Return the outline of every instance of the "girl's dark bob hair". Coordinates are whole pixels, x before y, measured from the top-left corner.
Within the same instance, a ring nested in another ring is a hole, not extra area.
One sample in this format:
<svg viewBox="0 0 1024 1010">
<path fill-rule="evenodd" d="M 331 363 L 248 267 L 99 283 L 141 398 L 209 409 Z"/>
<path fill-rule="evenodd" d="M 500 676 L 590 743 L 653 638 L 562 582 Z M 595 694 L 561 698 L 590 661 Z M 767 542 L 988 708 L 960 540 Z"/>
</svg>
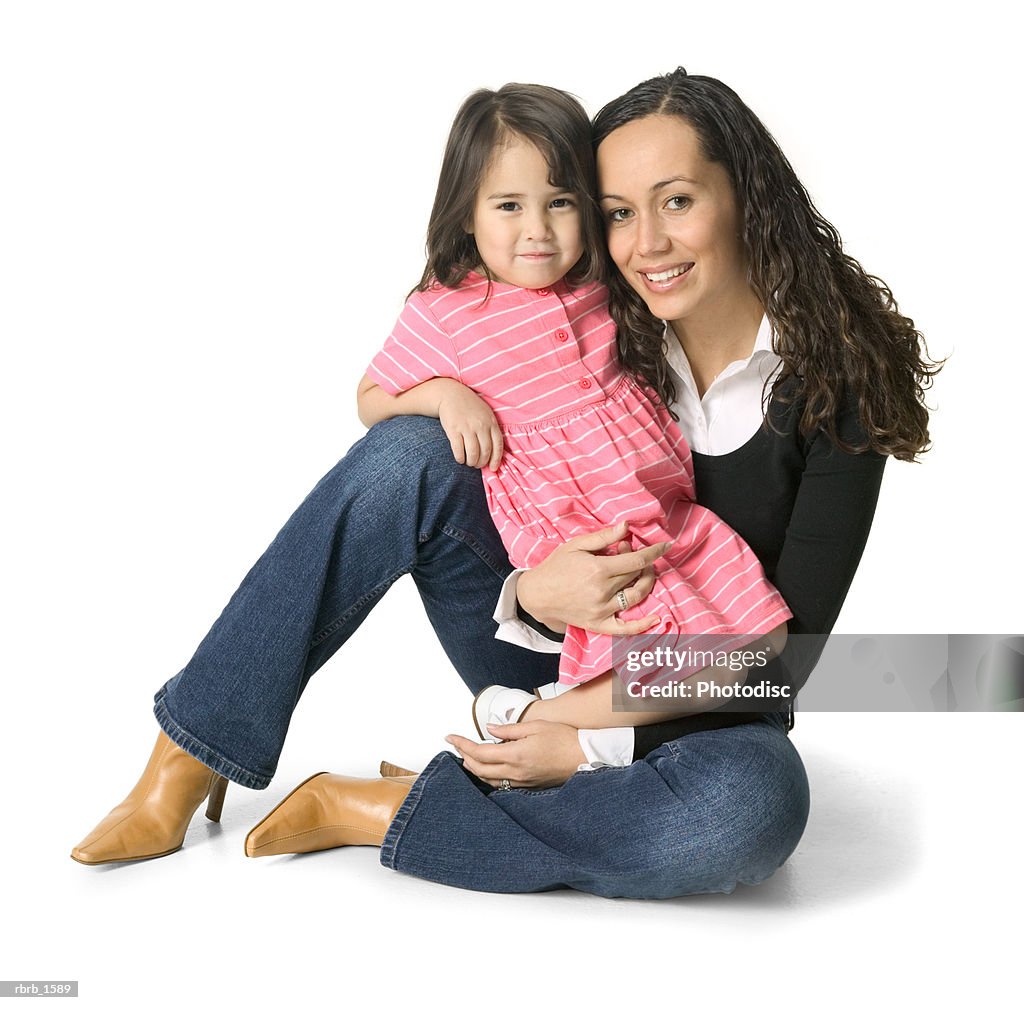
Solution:
<svg viewBox="0 0 1024 1010">
<path fill-rule="evenodd" d="M 496 91 L 480 89 L 469 96 L 458 111 L 448 137 L 427 234 L 427 264 L 416 290 L 425 290 L 434 284 L 455 288 L 475 269 L 492 279 L 480 259 L 474 237 L 466 230 L 472 222 L 477 194 L 496 152 L 517 137 L 536 145 L 548 164 L 550 185 L 575 193 L 578 199 L 583 255 L 565 278 L 575 287 L 603 278 L 606 259 L 604 229 L 599 209 L 594 199 L 596 180 L 589 118 L 579 102 L 566 92 L 542 85 L 508 83 Z"/>
</svg>

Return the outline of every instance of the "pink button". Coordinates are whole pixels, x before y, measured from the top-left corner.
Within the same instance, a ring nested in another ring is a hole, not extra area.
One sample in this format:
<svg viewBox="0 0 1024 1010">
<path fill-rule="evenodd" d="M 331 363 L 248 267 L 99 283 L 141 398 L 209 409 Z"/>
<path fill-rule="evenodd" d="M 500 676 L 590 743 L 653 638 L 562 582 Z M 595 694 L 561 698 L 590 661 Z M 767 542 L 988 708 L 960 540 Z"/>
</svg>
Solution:
<svg viewBox="0 0 1024 1010">
<path fill-rule="evenodd" d="M 540 288 L 542 289 L 537 289 L 537 294 L 541 296 L 548 296 L 550 293 L 550 289 L 544 288 Z"/>
<path fill-rule="evenodd" d="M 582 378 L 579 383 L 580 387 L 585 390 L 591 388 L 591 380 L 587 378 Z"/>
<path fill-rule="evenodd" d="M 555 336 L 559 341 L 564 342 L 568 340 L 568 334 L 563 330 L 557 330 Z"/>
</svg>

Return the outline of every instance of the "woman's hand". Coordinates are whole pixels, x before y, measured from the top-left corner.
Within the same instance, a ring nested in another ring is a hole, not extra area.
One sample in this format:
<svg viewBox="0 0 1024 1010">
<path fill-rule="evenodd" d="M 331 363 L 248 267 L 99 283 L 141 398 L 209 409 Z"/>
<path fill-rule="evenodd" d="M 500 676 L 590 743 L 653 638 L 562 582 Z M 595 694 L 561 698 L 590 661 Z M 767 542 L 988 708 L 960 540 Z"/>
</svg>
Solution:
<svg viewBox="0 0 1024 1010">
<path fill-rule="evenodd" d="M 492 410 L 476 393 L 454 380 L 437 380 L 445 382 L 438 406 L 438 416 L 444 430 L 448 434 L 455 461 L 480 469 L 487 467 L 493 471 L 497 469 L 503 453 L 503 440 L 499 426 Z"/>
<path fill-rule="evenodd" d="M 625 595 L 628 607 L 633 607 L 647 597 L 655 583 L 654 563 L 672 544 L 667 542 L 632 552 L 628 539 L 628 524 L 624 522 L 614 527 L 574 538 L 559 546 L 537 567 L 520 575 L 517 587 L 518 601 L 524 610 L 554 630 L 563 632 L 568 624 L 597 633 L 617 635 L 636 635 L 652 629 L 660 620 L 654 616 L 625 622 L 616 616 L 622 607 L 617 595 L 621 590 Z"/>
<path fill-rule="evenodd" d="M 580 746 L 577 728 L 568 725 L 538 720 L 533 722 L 488 727 L 489 732 L 505 741 L 500 744 L 475 742 L 458 735 L 446 736 L 447 742 L 453 746 L 464 760 L 466 769 L 497 788 L 505 778 L 515 788 L 544 788 L 558 786 L 568 780 L 587 759 Z"/>
</svg>

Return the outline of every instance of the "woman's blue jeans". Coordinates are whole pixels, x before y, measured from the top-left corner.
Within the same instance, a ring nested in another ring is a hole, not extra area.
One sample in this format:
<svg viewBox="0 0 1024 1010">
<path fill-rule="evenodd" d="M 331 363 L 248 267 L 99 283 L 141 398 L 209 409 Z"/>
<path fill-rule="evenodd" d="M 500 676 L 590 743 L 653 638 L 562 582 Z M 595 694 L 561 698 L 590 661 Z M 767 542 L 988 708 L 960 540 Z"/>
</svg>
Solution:
<svg viewBox="0 0 1024 1010">
<path fill-rule="evenodd" d="M 486 508 L 479 473 L 454 462 L 447 438 L 436 419 L 404 417 L 378 424 L 316 485 L 245 578 L 187 665 L 157 692 L 154 711 L 161 728 L 179 746 L 222 775 L 249 788 L 265 788 L 273 777 L 293 711 L 309 679 L 351 635 L 390 585 L 411 572 L 434 628 L 454 666 L 472 692 L 494 682 L 528 689 L 557 678 L 557 658 L 496 641 L 491 613 L 510 564 Z M 380 854 L 383 865 L 442 883 L 487 891 L 533 891 L 569 886 L 604 895 L 648 897 L 731 890 L 737 882 L 755 883 L 771 874 L 792 853 L 804 828 L 809 804 L 805 770 L 777 715 L 766 715 L 756 723 L 690 735 L 664 745 L 628 768 L 578 773 L 559 789 L 492 791 L 463 770 L 458 760 L 444 752 L 430 761 L 391 825 Z"/>
</svg>

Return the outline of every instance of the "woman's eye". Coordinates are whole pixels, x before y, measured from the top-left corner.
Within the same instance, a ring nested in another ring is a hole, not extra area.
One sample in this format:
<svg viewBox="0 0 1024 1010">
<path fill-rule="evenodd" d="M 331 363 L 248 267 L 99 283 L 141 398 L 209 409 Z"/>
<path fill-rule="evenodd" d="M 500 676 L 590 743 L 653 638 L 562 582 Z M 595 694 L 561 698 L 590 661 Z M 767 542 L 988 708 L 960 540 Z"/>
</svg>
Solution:
<svg viewBox="0 0 1024 1010">
<path fill-rule="evenodd" d="M 632 212 L 625 208 L 618 208 L 608 212 L 608 218 L 611 223 L 620 223 L 626 221 Z"/>
<path fill-rule="evenodd" d="M 666 203 L 666 207 L 671 210 L 684 210 L 693 202 L 689 196 L 672 196 Z"/>
</svg>

